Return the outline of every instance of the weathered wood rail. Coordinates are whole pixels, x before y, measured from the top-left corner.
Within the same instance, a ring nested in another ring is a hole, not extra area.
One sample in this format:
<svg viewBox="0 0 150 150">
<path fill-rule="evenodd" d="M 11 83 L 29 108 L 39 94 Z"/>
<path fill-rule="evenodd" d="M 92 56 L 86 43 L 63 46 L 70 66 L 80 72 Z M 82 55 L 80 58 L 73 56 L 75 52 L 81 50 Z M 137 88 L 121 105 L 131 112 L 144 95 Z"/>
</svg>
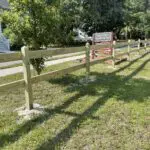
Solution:
<svg viewBox="0 0 150 150">
<path fill-rule="evenodd" d="M 13 82 L 0 85 L 0 92 L 7 91 L 8 89 L 15 88 L 24 87 L 25 89 L 26 108 L 29 109 L 33 109 L 33 105 L 32 84 L 42 81 L 47 80 L 68 74 L 69 73 L 76 71 L 80 69 L 85 68 L 86 69 L 87 77 L 90 73 L 90 66 L 107 61 L 108 60 L 113 60 L 113 66 L 115 66 L 115 62 L 116 58 L 126 55 L 127 55 L 129 61 L 130 60 L 131 61 L 130 53 L 138 52 L 140 56 L 141 54 L 141 50 L 143 49 L 145 55 L 145 53 L 149 53 L 148 46 L 147 47 L 148 41 L 146 40 L 142 41 L 144 43 L 144 47 L 141 47 L 140 43 L 141 43 L 141 39 L 136 42 L 134 42 L 129 40 L 128 42 L 119 43 L 119 44 L 115 42 L 111 45 L 97 45 L 93 48 L 99 49 L 105 47 L 112 47 L 113 50 L 112 55 L 101 59 L 95 59 L 91 61 L 90 60 L 90 55 L 91 49 L 89 44 L 87 43 L 85 48 L 81 50 L 79 49 L 70 49 L 68 48 L 64 49 L 50 50 L 46 50 L 30 51 L 29 52 L 28 47 L 23 47 L 20 53 L 4 54 L 0 54 L 0 62 L 6 62 L 10 61 L 19 60 L 21 59 L 23 63 L 24 73 L 23 71 L 24 77 L 24 79 Z M 56 57 L 56 59 L 58 55 L 58 59 L 61 58 L 60 54 L 66 54 L 69 56 L 68 57 L 76 55 L 77 53 L 82 55 L 86 53 L 86 62 L 67 68 L 60 70 L 55 71 L 42 74 L 37 76 L 31 77 L 30 60 L 30 59 L 43 57 L 52 56 Z M 120 53 L 116 53 L 115 49 L 119 47 L 123 47 L 127 45 L 125 53 L 124 51 Z"/>
</svg>

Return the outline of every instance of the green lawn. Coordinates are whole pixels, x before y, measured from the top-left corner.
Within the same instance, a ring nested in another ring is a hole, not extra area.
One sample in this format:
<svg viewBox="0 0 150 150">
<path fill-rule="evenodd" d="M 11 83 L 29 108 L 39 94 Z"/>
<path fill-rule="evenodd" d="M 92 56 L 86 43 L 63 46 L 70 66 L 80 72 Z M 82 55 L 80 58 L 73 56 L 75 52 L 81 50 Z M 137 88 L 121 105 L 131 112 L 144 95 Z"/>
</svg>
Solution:
<svg viewBox="0 0 150 150">
<path fill-rule="evenodd" d="M 114 69 L 110 66 L 106 64 L 98 64 L 91 67 L 91 75 L 96 80 L 88 84 L 84 84 L 80 82 L 85 76 L 85 69 L 80 70 L 61 78 L 51 80 L 38 83 L 33 86 L 35 103 L 39 103 L 45 107 L 46 114 L 37 116 L 31 120 L 20 123 L 21 117 L 20 119 L 14 110 L 24 105 L 25 101 L 23 88 L 16 90 L 11 90 L 4 93 L 0 93 L 0 149 L 15 150 L 52 150 L 56 149 L 75 150 L 149 150 L 150 146 L 149 142 L 150 138 L 150 54 L 146 54 L 139 59 L 132 56 L 135 60 L 131 62 L 125 62 L 119 65 Z M 17 75 L 0 78 L 0 83 L 4 83 L 23 78 L 21 74 Z M 48 68 L 44 71 L 59 69 L 76 64 L 78 62 L 69 62 L 62 65 L 57 65 Z"/>
</svg>

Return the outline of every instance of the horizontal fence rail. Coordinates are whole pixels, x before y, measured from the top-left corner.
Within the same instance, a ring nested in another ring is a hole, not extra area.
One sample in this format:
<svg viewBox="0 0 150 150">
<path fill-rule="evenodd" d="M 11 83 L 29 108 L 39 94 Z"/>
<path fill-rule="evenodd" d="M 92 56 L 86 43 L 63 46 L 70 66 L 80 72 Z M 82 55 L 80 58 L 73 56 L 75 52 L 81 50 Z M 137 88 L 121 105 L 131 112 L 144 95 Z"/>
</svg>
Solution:
<svg viewBox="0 0 150 150">
<path fill-rule="evenodd" d="M 61 70 L 59 70 L 47 73 L 37 76 L 36 76 L 32 78 L 31 79 L 32 83 L 36 83 L 40 81 L 48 80 L 52 78 L 55 78 L 60 76 L 65 75 L 67 74 L 83 68 L 85 67 L 85 63 L 84 63 L 74 66 Z"/>
<path fill-rule="evenodd" d="M 29 51 L 29 55 L 28 53 L 30 59 L 37 58 L 45 57 L 50 56 L 56 56 L 62 54 L 76 53 L 81 51 L 80 49 L 77 49 L 73 48 L 75 49 L 69 48 L 71 49 L 67 48 L 66 49 L 62 49 L 50 50 L 43 50 L 33 51 Z M 102 48 L 108 46 L 107 44 L 103 45 L 97 45 L 94 47 L 98 48 Z M 84 48 L 82 51 L 85 51 Z"/>
<path fill-rule="evenodd" d="M 85 52 L 76 52 L 78 53 L 73 53 L 61 55 L 56 56 L 48 57 L 49 58 L 45 60 L 47 61 L 50 61 L 55 60 L 67 58 L 77 56 L 85 55 Z"/>
<path fill-rule="evenodd" d="M 0 62 L 7 62 L 12 61 L 21 60 L 22 58 L 22 54 L 18 52 L 18 53 L 4 54 L 0 54 Z"/>
<path fill-rule="evenodd" d="M 5 84 L 0 85 L 0 92 L 3 92 L 8 90 L 12 88 L 15 89 L 13 88 L 18 88 L 26 86 L 25 85 L 24 79 L 23 79 L 21 80 L 20 80 L 12 82 Z"/>
<path fill-rule="evenodd" d="M 48 80 L 65 75 L 71 73 L 80 69 L 86 68 L 87 76 L 90 74 L 90 66 L 110 60 L 112 60 L 114 68 L 115 66 L 115 61 L 119 58 L 126 55 L 128 60 L 131 60 L 130 54 L 136 52 L 138 52 L 140 56 L 141 54 L 141 50 L 144 50 L 144 54 L 149 52 L 148 48 L 149 42 L 148 40 L 144 40 L 133 41 L 129 40 L 128 42 L 122 42 L 118 43 L 114 42 L 113 44 L 102 44 L 91 46 L 91 48 L 89 44 L 86 44 L 86 48 L 84 47 L 80 49 L 78 48 L 72 48 L 74 49 L 69 48 L 52 50 L 47 50 L 29 51 L 27 47 L 23 47 L 22 49 L 22 53 L 2 54 L 0 54 L 0 62 L 5 62 L 17 60 L 22 60 L 23 62 L 23 66 L 24 70 L 23 75 L 24 73 L 24 79 L 0 85 L 0 92 L 7 91 L 8 89 L 15 88 L 24 87 L 25 89 L 26 108 L 28 109 L 32 109 L 33 107 L 32 86 L 32 84 L 34 84 L 41 81 Z M 30 60 L 31 59 L 35 58 L 46 57 L 50 60 L 54 60 L 71 57 L 76 56 L 80 56 L 78 55 L 82 55 L 86 56 L 85 58 L 85 62 L 83 62 L 77 65 L 63 69 L 54 71 L 31 77 Z M 103 58 L 97 58 L 92 60 L 90 59 L 93 49 L 97 50 L 108 47 L 112 49 L 112 54 Z M 121 50 L 119 51 L 115 49 L 121 48 Z M 142 48 L 141 46 L 141 41 L 143 44 Z M 50 58 L 47 56 L 51 56 L 51 58 Z"/>
</svg>

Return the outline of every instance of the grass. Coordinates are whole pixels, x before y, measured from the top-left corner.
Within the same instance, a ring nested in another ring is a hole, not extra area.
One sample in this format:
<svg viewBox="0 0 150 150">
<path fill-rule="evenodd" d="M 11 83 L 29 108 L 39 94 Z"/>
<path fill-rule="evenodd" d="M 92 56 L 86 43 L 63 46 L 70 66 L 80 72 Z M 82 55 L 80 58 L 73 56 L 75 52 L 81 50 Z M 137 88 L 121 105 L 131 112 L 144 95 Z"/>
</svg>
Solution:
<svg viewBox="0 0 150 150">
<path fill-rule="evenodd" d="M 150 75 L 150 60 L 149 58 L 150 54 L 142 56 L 140 59 L 133 57 L 135 61 L 129 62 L 125 62 L 117 66 L 116 70 L 106 64 L 98 64 L 91 67 L 91 74 L 95 79 L 95 81 L 88 84 L 83 84 L 79 81 L 85 77 L 85 70 L 83 69 L 75 72 L 64 77 L 38 83 L 33 85 L 34 97 L 36 103 L 46 106 L 45 110 L 47 113 L 41 116 L 37 116 L 31 120 L 20 123 L 20 119 L 14 109 L 21 107 L 25 102 L 23 89 L 13 90 L 4 93 L 0 93 L 0 149 L 15 150 L 24 150 L 28 149 L 33 150 L 52 150 L 56 149 L 75 150 L 81 149 L 90 150 L 100 149 L 105 150 L 149 150 L 150 148 L 149 142 L 150 136 Z M 22 74 L 17 74 L 19 75 L 4 77 L 0 79 L 0 83 L 3 83 L 13 81 L 22 78 Z M 75 62 L 69 63 L 68 62 L 62 65 L 56 65 L 52 67 L 48 67 L 45 71 L 59 69 L 73 65 Z"/>
</svg>

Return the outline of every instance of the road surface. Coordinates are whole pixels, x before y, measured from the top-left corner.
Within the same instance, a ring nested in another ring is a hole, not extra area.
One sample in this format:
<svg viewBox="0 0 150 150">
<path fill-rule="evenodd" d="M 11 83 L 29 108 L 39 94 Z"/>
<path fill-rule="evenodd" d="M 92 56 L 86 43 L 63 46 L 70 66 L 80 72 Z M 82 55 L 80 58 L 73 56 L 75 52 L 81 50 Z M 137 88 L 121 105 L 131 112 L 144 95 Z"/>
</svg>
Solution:
<svg viewBox="0 0 150 150">
<path fill-rule="evenodd" d="M 67 58 L 55 60 L 45 62 L 45 66 L 47 67 L 52 65 L 59 64 L 65 62 L 71 61 L 83 58 L 86 56 L 82 55 L 80 56 L 75 56 Z M 23 68 L 22 66 L 18 66 L 18 67 L 9 68 L 5 69 L 0 69 L 0 77 L 3 77 L 8 75 L 12 75 L 14 74 L 23 72 Z M 3 67 L 5 66 L 17 64 L 19 64 L 23 61 L 16 61 L 14 62 L 10 62 L 2 63 L 0 64 L 1 68 L 3 65 Z M 31 69 L 33 69 L 32 66 Z"/>
</svg>

